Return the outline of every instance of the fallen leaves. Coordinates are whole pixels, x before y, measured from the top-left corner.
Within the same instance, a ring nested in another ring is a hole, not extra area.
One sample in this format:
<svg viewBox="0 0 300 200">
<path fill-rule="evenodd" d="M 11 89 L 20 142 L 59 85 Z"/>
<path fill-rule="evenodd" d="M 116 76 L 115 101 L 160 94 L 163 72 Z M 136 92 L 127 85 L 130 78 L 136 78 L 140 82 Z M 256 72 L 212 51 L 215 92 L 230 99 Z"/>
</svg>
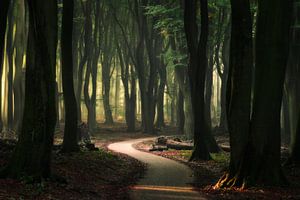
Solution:
<svg viewBox="0 0 300 200">
<path fill-rule="evenodd" d="M 128 194 L 129 186 L 133 184 L 141 175 L 145 168 L 141 163 L 124 155 L 112 153 L 104 150 L 90 152 L 88 151 L 65 155 L 57 153 L 58 151 L 53 153 L 52 167 L 53 177 L 51 180 L 46 180 L 37 184 L 26 184 L 25 181 L 20 181 L 8 179 L 0 179 L 0 199 L 33 199 L 42 200 L 47 199 L 51 200 L 64 199 L 106 199 L 110 200 L 119 199 L 129 199 Z M 0 167 L 6 163 L 15 144 L 9 144 L 8 146 L 0 145 Z"/>
</svg>

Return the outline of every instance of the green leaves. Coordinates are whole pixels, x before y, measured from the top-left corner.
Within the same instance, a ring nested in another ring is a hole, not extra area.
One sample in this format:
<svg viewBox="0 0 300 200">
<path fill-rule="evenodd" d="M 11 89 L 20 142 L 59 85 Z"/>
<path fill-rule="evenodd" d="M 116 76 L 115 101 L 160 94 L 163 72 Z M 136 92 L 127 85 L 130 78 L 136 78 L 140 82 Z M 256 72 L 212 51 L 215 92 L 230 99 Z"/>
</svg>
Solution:
<svg viewBox="0 0 300 200">
<path fill-rule="evenodd" d="M 183 17 L 183 11 L 179 6 L 165 5 L 153 5 L 149 6 L 146 6 L 145 11 L 146 9 L 146 15 L 147 15 L 154 18 L 155 20 L 154 28 L 160 31 L 161 34 L 166 37 L 173 35 L 177 33 L 182 33 L 184 28 Z"/>
</svg>

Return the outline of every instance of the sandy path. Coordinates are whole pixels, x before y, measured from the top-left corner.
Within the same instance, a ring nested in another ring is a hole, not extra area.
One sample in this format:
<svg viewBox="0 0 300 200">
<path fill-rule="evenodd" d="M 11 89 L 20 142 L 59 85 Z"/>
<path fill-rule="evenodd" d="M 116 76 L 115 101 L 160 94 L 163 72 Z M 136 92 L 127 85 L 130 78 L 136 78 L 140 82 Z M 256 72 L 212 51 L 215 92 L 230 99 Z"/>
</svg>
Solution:
<svg viewBox="0 0 300 200">
<path fill-rule="evenodd" d="M 193 182 L 192 172 L 190 168 L 185 165 L 172 160 L 137 150 L 132 147 L 132 145 L 137 143 L 151 139 L 152 138 L 144 138 L 140 139 L 137 139 L 114 143 L 108 146 L 110 150 L 121 153 L 126 154 L 142 162 L 147 164 L 148 169 L 144 177 L 132 188 L 130 196 L 132 200 L 152 200 L 156 199 L 171 200 L 175 199 L 182 200 L 199 200 L 206 199 L 205 197 L 201 197 L 199 193 L 194 191 L 192 186 L 189 184 Z"/>
</svg>

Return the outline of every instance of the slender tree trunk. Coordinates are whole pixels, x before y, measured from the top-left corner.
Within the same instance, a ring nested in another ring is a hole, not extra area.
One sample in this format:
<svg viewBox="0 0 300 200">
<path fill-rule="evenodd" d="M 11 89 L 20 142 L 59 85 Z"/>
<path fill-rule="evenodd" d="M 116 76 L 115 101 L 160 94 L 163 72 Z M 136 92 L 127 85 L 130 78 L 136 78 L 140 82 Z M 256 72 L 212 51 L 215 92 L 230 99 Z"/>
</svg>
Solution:
<svg viewBox="0 0 300 200">
<path fill-rule="evenodd" d="M 92 42 L 92 31 L 91 12 L 90 3 L 89 1 L 91 0 L 89 0 L 85 3 L 86 7 L 87 8 L 82 8 L 84 11 L 84 15 L 85 19 L 84 28 L 85 31 L 83 40 L 84 44 L 85 42 L 83 55 L 80 61 L 78 68 L 78 73 L 77 77 L 78 79 L 76 93 L 77 107 L 78 121 L 80 122 L 82 121 L 81 108 L 82 100 L 83 80 L 83 75 L 84 67 L 87 63 L 88 57 L 92 55 L 90 55 L 90 50 Z"/>
<path fill-rule="evenodd" d="M 16 7 L 17 13 L 15 17 L 16 21 L 16 28 L 15 43 L 17 44 L 17 48 L 15 48 L 15 69 L 14 86 L 13 84 L 14 90 L 14 129 L 15 129 L 17 133 L 21 130 L 21 124 L 23 113 L 24 100 L 23 81 L 23 59 L 25 54 L 26 46 L 26 40 L 27 42 L 26 35 L 27 37 L 26 30 L 27 32 L 26 22 L 25 1 L 23 0 L 18 0 L 16 3 Z"/>
<path fill-rule="evenodd" d="M 178 124 L 176 124 L 178 128 L 178 132 L 180 133 L 184 133 L 184 126 L 185 122 L 184 111 L 184 99 L 182 91 L 179 89 L 177 93 L 177 105 L 176 103 L 177 109 L 177 115 L 176 113 L 177 118 L 176 123 Z"/>
<path fill-rule="evenodd" d="M 14 11 L 16 3 L 16 1 L 11 1 L 10 6 L 10 8 L 8 14 L 8 21 L 7 40 L 6 51 L 8 68 L 7 69 L 7 114 L 7 127 L 8 131 L 12 130 L 13 126 L 13 72 L 13 68 L 14 63 L 13 62 L 14 44 L 14 40 L 15 40 L 13 32 L 14 32 L 14 26 L 15 22 L 14 15 Z"/>
<path fill-rule="evenodd" d="M 190 160 L 209 160 L 210 157 L 207 145 L 205 141 L 205 135 L 210 131 L 208 123 L 204 113 L 205 103 L 204 96 L 205 80 L 207 65 L 207 57 L 206 53 L 208 36 L 208 9 L 207 0 L 200 0 L 201 14 L 201 32 L 200 37 L 198 40 L 197 16 L 197 4 L 195 0 L 185 0 L 184 24 L 188 47 L 190 55 L 189 70 L 189 74 L 191 86 L 191 94 L 192 104 L 194 115 L 194 150 Z"/>
<path fill-rule="evenodd" d="M 116 66 L 116 77 L 115 92 L 115 97 L 114 95 L 115 101 L 115 119 L 118 120 L 119 112 L 119 106 L 120 90 L 120 82 L 119 75 L 120 77 L 119 72 L 119 68 L 120 67 Z"/>
<path fill-rule="evenodd" d="M 73 72 L 72 40 L 73 26 L 73 20 L 74 0 L 64 0 L 63 3 L 62 29 L 61 36 L 61 61 L 63 93 L 64 100 L 65 114 L 65 120 L 64 137 L 62 151 L 66 153 L 74 152 L 79 150 L 79 147 L 77 143 L 77 110 L 76 105 L 77 105 L 74 91 Z"/>
<path fill-rule="evenodd" d="M 209 60 L 208 71 L 207 69 L 206 79 L 205 86 L 206 84 L 205 93 L 205 117 L 208 124 L 209 130 L 211 130 L 212 124 L 212 122 L 211 117 L 212 119 L 211 112 L 211 98 L 212 94 L 213 78 L 213 54 L 211 54 Z M 210 153 L 216 153 L 220 152 L 220 149 L 211 131 L 205 133 L 205 142 L 207 143 L 208 149 Z"/>
<path fill-rule="evenodd" d="M 4 49 L 5 40 L 5 36 L 7 24 L 7 16 L 9 8 L 10 2 L 10 0 L 2 0 L 0 3 L 0 77 L 2 77 L 3 67 Z M 0 132 L 2 132 L 3 125 L 2 116 L 2 111 L 1 107 L 3 106 L 0 106 Z M 2 101 L 2 81 L 0 84 L 0 105 Z"/>
<path fill-rule="evenodd" d="M 221 84 L 221 112 L 219 128 L 223 131 L 228 132 L 227 114 L 226 107 L 226 92 L 229 69 L 229 62 L 230 42 L 230 27 L 228 24 L 228 26 L 226 29 L 223 43 L 222 54 L 223 66 L 224 66 L 222 75 Z"/>
<path fill-rule="evenodd" d="M 111 27 L 109 27 L 106 32 L 104 37 L 105 37 L 103 45 L 104 47 L 102 63 L 102 90 L 103 102 L 105 117 L 105 124 L 109 124 L 110 125 L 114 123 L 112 113 L 110 102 L 111 81 L 111 69 L 113 53 L 112 51 L 113 45 L 113 39 L 114 39 L 112 35 Z"/>
<path fill-rule="evenodd" d="M 84 94 L 85 104 L 88 111 L 88 125 L 90 133 L 93 134 L 95 130 L 96 126 L 96 102 L 97 82 L 98 62 L 100 54 L 100 46 L 98 40 L 99 35 L 100 7 L 100 3 L 101 2 L 97 1 L 95 7 L 96 7 L 95 16 L 95 20 L 94 18 L 95 23 L 94 32 L 92 38 L 88 39 L 88 43 L 87 44 L 91 46 L 89 47 L 88 48 L 88 55 L 84 87 Z M 91 14 L 93 2 L 89 0 L 86 5 L 86 11 L 87 21 L 89 32 L 92 32 L 93 28 Z M 92 87 L 92 91 L 91 96 L 89 93 L 90 77 L 91 79 Z"/>
<path fill-rule="evenodd" d="M 157 116 L 156 127 L 160 129 L 161 128 L 165 127 L 164 114 L 164 97 L 166 82 L 166 74 L 167 76 L 166 67 L 163 63 L 160 64 L 159 73 L 160 81 L 158 90 L 157 103 Z"/>
<path fill-rule="evenodd" d="M 74 79 L 73 77 L 74 83 L 74 87 L 76 88 L 75 92 L 76 98 L 77 96 L 78 80 L 79 62 L 79 55 L 80 49 L 79 51 L 80 46 L 79 44 L 81 37 L 82 26 L 82 22 L 78 20 L 82 16 L 80 8 L 80 0 L 76 0 L 74 1 L 73 28 L 73 32 L 72 36 L 73 42 L 72 41 L 73 47 L 72 51 L 73 61 L 73 73 Z M 78 106 L 78 101 L 77 104 Z"/>
</svg>

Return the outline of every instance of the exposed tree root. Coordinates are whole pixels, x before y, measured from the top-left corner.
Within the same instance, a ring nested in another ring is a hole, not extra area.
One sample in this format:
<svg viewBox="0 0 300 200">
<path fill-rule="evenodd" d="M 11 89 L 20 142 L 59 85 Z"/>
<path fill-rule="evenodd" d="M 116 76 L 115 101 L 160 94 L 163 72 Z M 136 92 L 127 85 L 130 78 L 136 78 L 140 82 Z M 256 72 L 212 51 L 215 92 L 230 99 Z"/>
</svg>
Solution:
<svg viewBox="0 0 300 200">
<path fill-rule="evenodd" d="M 238 175 L 232 176 L 228 173 L 225 173 L 214 186 L 213 188 L 216 189 L 231 189 L 235 188 L 241 190 L 245 189 L 247 187 L 247 183 L 246 179 L 239 177 Z"/>
</svg>

